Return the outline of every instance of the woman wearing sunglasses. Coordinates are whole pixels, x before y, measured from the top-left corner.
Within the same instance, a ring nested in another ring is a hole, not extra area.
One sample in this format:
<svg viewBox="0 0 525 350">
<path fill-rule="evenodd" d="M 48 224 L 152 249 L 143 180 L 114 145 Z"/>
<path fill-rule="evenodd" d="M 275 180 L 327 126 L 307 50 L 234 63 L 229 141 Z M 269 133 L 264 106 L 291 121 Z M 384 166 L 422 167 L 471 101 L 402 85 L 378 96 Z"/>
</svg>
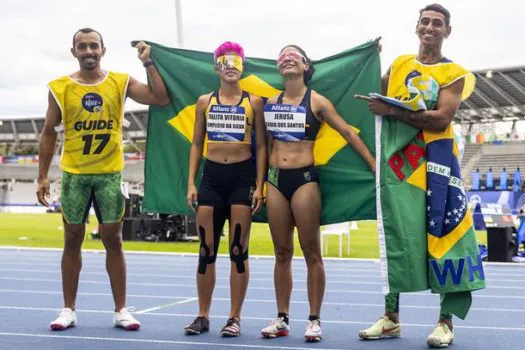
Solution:
<svg viewBox="0 0 525 350">
<path fill-rule="evenodd" d="M 200 249 L 197 276 L 197 289 L 199 301 L 199 315 L 193 322 L 185 327 L 185 334 L 196 335 L 209 330 L 209 314 L 215 282 L 215 263 L 225 219 L 229 219 L 229 241 L 231 265 L 230 276 L 230 287 L 231 306 L 226 325 L 221 330 L 221 336 L 235 337 L 240 335 L 240 315 L 249 279 L 248 248 L 252 217 L 264 205 L 263 194 L 264 177 L 267 159 L 264 127 L 263 104 L 261 99 L 242 90 L 239 83 L 244 67 L 244 49 L 238 44 L 226 41 L 214 51 L 215 69 L 220 79 L 220 88 L 216 91 L 200 96 L 197 102 L 193 140 L 190 153 L 187 202 L 190 207 L 196 211 L 197 228 L 200 238 Z M 206 158 L 201 183 L 198 191 L 195 182 L 205 144 L 207 148 Z M 253 128 L 255 132 L 257 165 L 253 164 L 251 151 L 252 133 Z"/>
<path fill-rule="evenodd" d="M 277 318 L 260 331 L 263 337 L 272 338 L 288 335 L 290 329 L 288 316 L 292 286 L 292 271 L 291 266 L 294 248 L 293 231 L 297 226 L 299 242 L 307 264 L 307 284 L 310 312 L 305 333 L 305 341 L 318 342 L 322 337 L 320 317 L 320 311 L 325 289 L 325 275 L 320 244 L 320 225 L 321 199 L 318 173 L 314 165 L 314 143 L 322 123 L 326 123 L 338 132 L 355 149 L 375 173 L 375 160 L 363 142 L 343 119 L 329 100 L 307 86 L 315 71 L 311 61 L 302 49 L 294 45 L 288 45 L 281 50 L 277 63 L 285 84 L 285 90 L 278 96 L 269 99 L 264 109 L 265 123 L 269 136 L 269 161 L 267 199 L 268 219 L 274 245 L 275 255 L 274 282 L 278 311 Z"/>
</svg>

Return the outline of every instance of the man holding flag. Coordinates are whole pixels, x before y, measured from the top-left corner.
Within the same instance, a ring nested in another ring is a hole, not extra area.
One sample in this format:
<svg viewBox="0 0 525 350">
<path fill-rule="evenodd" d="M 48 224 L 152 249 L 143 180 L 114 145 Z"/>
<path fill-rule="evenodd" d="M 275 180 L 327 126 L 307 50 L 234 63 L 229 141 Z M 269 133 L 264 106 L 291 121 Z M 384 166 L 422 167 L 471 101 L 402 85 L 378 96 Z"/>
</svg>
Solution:
<svg viewBox="0 0 525 350">
<path fill-rule="evenodd" d="M 81 247 L 85 237 L 85 226 L 91 206 L 93 205 L 99 224 L 102 242 L 106 250 L 106 267 L 110 282 L 115 306 L 113 321 L 114 326 L 136 331 L 141 325 L 131 314 L 126 306 L 126 265 L 122 244 L 122 218 L 124 214 L 124 193 L 122 181 L 122 171 L 124 167 L 123 146 L 124 103 L 127 97 L 139 103 L 151 105 L 165 105 L 170 102 L 165 85 L 150 56 L 151 46 L 141 41 L 136 43 L 138 55 L 148 75 L 151 87 L 126 74 L 103 70 L 100 63 L 106 51 L 101 33 L 91 28 L 81 28 L 74 35 L 71 53 L 78 60 L 79 70 L 69 75 L 65 75 L 49 83 L 48 104 L 45 122 L 40 140 L 38 189 L 36 193 L 39 203 L 47 207 L 50 187 L 48 174 L 56 144 L 58 130 L 64 130 L 63 148 L 60 163 L 62 172 L 61 187 L 61 204 L 64 226 L 64 246 L 61 265 L 64 306 L 50 325 L 51 330 L 64 330 L 77 324 L 76 303 L 77 292 L 82 264 Z"/>
<path fill-rule="evenodd" d="M 427 339 L 429 347 L 446 347 L 453 342 L 452 314 L 465 319 L 471 304 L 471 291 L 485 287 L 484 275 L 472 221 L 461 179 L 458 148 L 454 141 L 452 120 L 460 105 L 474 90 L 475 78 L 470 72 L 443 56 L 441 49 L 443 41 L 451 34 L 450 12 L 439 4 L 431 4 L 421 10 L 416 29 L 420 42 L 419 53 L 415 55 L 402 55 L 395 60 L 382 80 L 382 93 L 387 95 L 369 94 L 369 110 L 378 116 L 376 124 L 376 152 L 379 163 L 377 185 L 378 230 L 380 237 L 380 251 L 385 296 L 385 315 L 369 328 L 358 333 L 361 339 L 377 339 L 400 336 L 399 307 L 399 293 L 429 289 L 441 295 L 441 309 L 437 325 Z"/>
</svg>

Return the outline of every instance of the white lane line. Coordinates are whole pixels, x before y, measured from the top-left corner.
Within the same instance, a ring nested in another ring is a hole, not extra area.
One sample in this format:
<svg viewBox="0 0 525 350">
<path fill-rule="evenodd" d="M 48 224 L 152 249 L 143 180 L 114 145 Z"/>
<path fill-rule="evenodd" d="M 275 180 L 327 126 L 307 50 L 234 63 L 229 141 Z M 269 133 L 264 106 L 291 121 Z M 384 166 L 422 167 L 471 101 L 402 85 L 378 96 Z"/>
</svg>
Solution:
<svg viewBox="0 0 525 350">
<path fill-rule="evenodd" d="M 134 286 L 168 287 L 194 288 L 194 284 L 159 283 L 128 282 L 127 285 Z M 62 282 L 61 279 L 31 278 L 13 277 L 0 277 L 0 280 L 28 282 Z M 380 291 L 356 289 L 335 289 L 331 288 L 327 289 L 327 293 L 347 293 L 370 294 L 384 294 Z M 500 289 L 525 290 L 525 287 L 503 286 L 487 286 L 487 289 Z M 86 280 L 81 279 L 79 283 L 90 284 L 108 284 L 108 281 Z M 269 290 L 274 291 L 274 287 L 249 286 L 249 290 Z M 215 289 L 230 289 L 230 285 L 217 285 Z M 525 299 L 525 295 L 523 296 L 500 296 L 503 297 Z M 294 291 L 306 292 L 308 289 L 300 288 L 295 288 Z M 481 291 L 480 293 L 476 293 L 476 297 L 484 296 Z M 419 293 L 412 292 L 410 293 L 403 293 L 406 294 L 422 295 Z"/>
<path fill-rule="evenodd" d="M 194 280 L 196 276 L 190 275 L 159 274 L 143 273 L 129 273 L 128 271 L 127 276 L 130 277 L 161 277 L 165 278 L 188 279 Z M 11 272 L 39 273 L 59 274 L 59 271 L 55 270 L 33 269 L 16 269 L 0 268 L 0 271 Z M 352 284 L 375 285 L 380 285 L 380 282 L 351 281 L 345 280 L 346 281 L 338 280 L 328 280 L 327 283 L 342 284 Z M 82 271 L 81 275 L 107 276 L 107 272 L 96 272 Z M 259 281 L 268 282 L 268 278 L 250 278 L 250 281 Z M 230 276 L 224 276 L 222 277 L 216 277 L 217 280 L 230 280 Z M 360 275 L 352 276 L 354 275 L 345 275 L 345 277 L 354 278 L 360 278 Z M 294 282 L 306 282 L 306 279 L 294 279 Z"/>
<path fill-rule="evenodd" d="M 128 273 L 127 277 L 159 277 L 166 278 L 189 279 L 195 280 L 195 276 L 191 275 L 162 274 L 140 273 Z M 348 274 L 339 276 L 349 278 L 346 280 L 338 280 L 328 279 L 326 283 L 343 284 L 352 284 L 375 285 L 381 285 L 380 282 L 350 281 L 348 279 L 359 278 L 363 277 L 363 275 L 354 275 Z M 522 287 L 525 288 L 525 280 L 522 281 L 513 279 L 497 279 L 489 278 L 488 283 L 497 282 L 512 282 L 513 286 L 492 286 L 490 285 L 486 288 L 493 289 L 504 288 L 513 289 Z M 11 272 L 42 273 L 57 274 L 60 272 L 56 270 L 33 269 L 3 268 L 0 268 L 0 271 Z M 107 272 L 103 271 L 99 272 L 83 271 L 82 270 L 81 275 L 107 276 Z M 250 278 L 250 281 L 262 281 L 267 282 L 269 278 Z M 220 277 L 215 277 L 219 280 L 229 280 L 230 276 L 222 276 Z M 306 279 L 294 279 L 294 282 L 306 282 Z"/>
<path fill-rule="evenodd" d="M 201 346 L 210 346 L 228 348 L 244 348 L 267 349 L 303 350 L 311 350 L 313 347 L 298 347 L 276 346 L 272 346 L 248 344 L 222 343 L 204 342 L 183 341 L 152 339 L 130 338 L 93 337 L 81 336 L 54 335 L 50 334 L 40 334 L 18 333 L 0 332 L 0 336 L 24 337 L 35 338 L 49 338 L 60 339 L 79 340 L 106 341 L 130 343 L 170 344 Z M 332 348 L 314 348 L 318 350 L 342 350 L 344 349 Z"/>
<path fill-rule="evenodd" d="M 125 250 L 127 255 L 133 256 L 133 259 L 142 257 L 140 255 L 148 256 L 148 260 L 143 262 L 147 262 L 151 260 L 151 256 L 166 257 L 177 257 L 181 258 L 192 257 L 198 257 L 198 253 L 161 252 L 141 251 Z M 0 256 L 5 252 L 10 253 L 30 253 L 36 251 L 43 252 L 60 253 L 64 252 L 62 248 L 42 248 L 18 246 L 0 246 Z M 349 262 L 360 263 L 369 263 L 376 266 L 377 270 L 379 267 L 379 258 L 350 258 L 328 257 L 323 257 L 323 260 L 327 262 L 336 264 Z M 525 268 L 525 264 L 519 264 L 503 262 L 483 262 L 484 267 L 503 267 L 512 268 L 510 270 Z M 263 262 L 275 260 L 273 255 L 252 255 L 251 253 L 250 258 L 253 260 Z M 105 251 L 100 249 L 83 249 L 82 252 L 92 254 L 96 256 L 100 254 L 105 254 Z M 300 256 L 293 256 L 294 261 L 304 261 L 304 257 Z M 228 254 L 218 254 L 218 258 L 230 259 Z M 50 253 L 48 256 L 52 256 Z"/>
<path fill-rule="evenodd" d="M 58 256 L 63 252 L 63 248 L 41 248 L 18 246 L 0 246 L 0 256 L 18 255 L 23 254 L 31 256 L 52 257 Z M 163 257 L 168 259 L 179 258 L 198 257 L 198 253 L 187 252 L 183 253 L 179 252 L 162 252 L 146 251 L 126 250 L 124 251 L 135 259 L 145 258 L 148 262 L 154 255 L 156 260 L 160 261 Z M 379 258 L 373 258 L 323 257 L 323 260 L 335 264 L 348 262 L 375 265 L 379 268 Z M 515 268 L 525 268 L 525 264 L 501 262 L 494 262 L 484 261 L 483 265 L 487 267 L 492 267 L 497 266 Z M 105 254 L 104 249 L 81 249 L 89 257 L 97 257 Z M 275 256 L 269 255 L 254 255 L 250 254 L 250 259 L 256 260 L 262 262 L 273 261 Z M 217 258 L 222 258 L 229 259 L 229 254 L 224 254 L 220 253 Z M 299 255 L 292 258 L 296 260 L 304 261 L 304 257 Z"/>
<path fill-rule="evenodd" d="M 326 267 L 326 273 L 329 278 L 342 278 L 351 277 L 371 279 L 379 279 L 379 270 L 375 268 L 370 269 L 354 268 L 349 267 L 342 269 L 337 269 Z M 196 265 L 192 263 L 183 263 L 175 262 L 155 264 L 146 262 L 137 264 L 127 264 L 129 271 L 152 271 L 151 265 L 155 265 L 154 270 L 161 273 L 164 271 L 173 271 L 175 267 L 185 269 L 190 269 L 193 271 Z M 518 278 L 518 282 L 525 272 L 517 269 L 510 273 L 503 273 L 496 270 L 493 271 L 485 270 L 485 273 L 488 283 L 495 277 L 511 277 Z M 34 259 L 34 263 L 28 263 L 29 259 L 16 262 L 11 261 L 7 262 L 1 262 L 0 266 L 16 266 L 14 267 L 28 266 L 43 267 L 43 262 Z M 269 270 L 265 272 L 257 269 L 264 269 L 264 267 L 252 267 L 250 274 L 254 275 L 269 276 L 273 276 L 273 271 Z M 100 269 L 101 273 L 105 271 L 105 267 L 103 263 L 97 264 L 88 264 L 84 262 L 83 265 L 84 270 L 89 269 Z M 308 272 L 303 266 L 293 266 L 293 270 L 299 274 Z M 59 268 L 59 259 L 50 265 Z M 362 274 L 348 275 L 349 272 L 356 272 Z M 45 264 L 47 267 L 51 264 Z M 338 272 L 344 272 L 344 274 Z"/>
<path fill-rule="evenodd" d="M 328 278 L 345 278 L 352 277 L 350 278 L 369 279 L 378 279 L 379 277 L 378 273 L 374 272 L 369 274 L 336 274 L 332 273 L 328 270 L 326 270 L 326 274 Z M 18 263 L 0 263 L 0 266 L 13 265 L 18 267 L 23 266 L 32 266 L 41 267 L 43 264 L 29 264 L 22 262 Z M 104 264 L 93 266 L 87 266 L 84 263 L 82 273 L 87 269 L 98 269 L 102 272 L 106 273 Z M 258 271 L 252 267 L 250 271 L 250 275 L 273 276 L 273 272 L 266 272 Z M 128 267 L 128 271 L 146 271 L 151 272 L 153 268 L 145 267 Z M 174 269 L 179 267 L 179 265 L 174 265 L 173 267 L 165 268 L 155 268 L 154 271 L 161 272 L 165 270 L 169 271 L 173 271 Z M 219 274 L 225 273 L 224 274 L 229 276 L 229 268 L 226 272 L 226 269 L 222 270 L 220 269 L 216 272 Z M 149 273 L 148 276 L 164 277 L 170 275 L 163 274 L 157 275 Z M 60 270 L 60 264 L 55 265 L 58 273 Z M 302 271 L 297 271 L 294 266 L 294 272 L 306 272 L 306 270 Z M 264 280 L 268 281 L 268 277 Z M 192 267 L 192 274 L 194 269 Z M 192 278 L 196 278 L 193 275 Z M 299 275 L 302 273 L 298 273 Z"/>
<path fill-rule="evenodd" d="M 327 271 L 326 274 L 328 278 L 327 282 L 330 283 L 355 284 L 359 284 L 359 283 L 347 280 L 353 278 L 361 280 L 364 279 L 375 280 L 379 280 L 379 274 L 375 273 L 371 274 L 333 274 Z M 145 274 L 129 272 L 132 271 L 147 271 L 151 272 L 151 268 L 142 268 L 135 267 L 128 269 L 128 276 L 163 277 L 190 278 L 196 278 L 192 275 L 155 274 L 149 273 Z M 489 284 L 488 288 L 497 288 L 497 286 L 491 286 L 490 283 L 495 282 L 512 282 L 513 284 L 512 289 L 518 283 L 522 283 L 525 287 L 525 280 L 519 279 L 502 279 L 492 278 L 490 274 L 486 274 L 486 279 Z M 96 272 L 84 271 L 88 268 L 93 268 L 84 266 L 84 268 L 81 274 L 102 275 L 108 275 L 103 266 L 97 266 L 100 270 L 100 272 Z M 250 271 L 250 275 L 273 276 L 273 272 L 266 272 L 254 271 Z M 41 264 L 10 263 L 1 265 L 29 266 L 41 266 Z M 33 269 L 0 269 L 6 271 L 38 271 Z M 218 277 L 218 279 L 228 279 L 229 271 L 223 271 L 219 270 L 218 275 L 223 273 L 227 276 Z M 522 278 L 521 274 L 509 274 L 506 276 L 518 277 Z M 369 284 L 374 285 L 380 282 L 364 282 L 361 284 Z M 332 280 L 334 278 L 344 278 L 345 280 L 336 281 Z M 48 270 L 51 271 L 59 272 L 59 266 L 57 265 L 57 270 Z M 262 281 L 268 281 L 268 278 L 263 278 Z M 301 279 L 302 280 L 296 280 L 301 282 L 306 281 Z M 156 271 L 163 270 L 155 268 Z M 251 278 L 251 280 L 259 280 L 257 279 Z M 173 267 L 168 269 L 172 271 Z M 43 272 L 45 270 L 38 270 Z"/>
<path fill-rule="evenodd" d="M 127 282 L 127 286 L 139 286 L 162 287 L 167 287 L 171 288 L 175 287 L 182 288 L 190 288 L 194 289 L 195 287 L 194 283 L 189 284 L 187 283 L 183 284 L 171 283 L 153 283 L 131 282 Z M 39 282 L 62 283 L 61 279 L 32 278 L 8 277 L 0 277 L 0 280 L 12 281 L 29 282 Z M 366 293 L 383 294 L 378 292 L 363 290 L 332 289 L 327 292 L 332 293 L 357 293 L 368 294 Z M 85 280 L 80 279 L 80 283 L 89 284 L 98 284 L 109 285 L 109 281 Z M 249 286 L 250 290 L 263 290 L 274 291 L 274 287 L 259 287 Z M 217 285 L 214 289 L 230 289 L 230 285 Z M 294 291 L 305 292 L 308 290 L 304 288 L 295 288 Z"/>
<path fill-rule="evenodd" d="M 135 312 L 137 314 L 142 314 L 147 313 L 165 308 L 176 305 L 183 304 L 198 300 L 198 298 L 193 297 L 175 302 L 170 303 L 161 305 L 158 306 L 145 309 Z"/>
<path fill-rule="evenodd" d="M 324 301 L 323 306 L 345 306 L 368 307 L 377 307 L 384 308 L 384 304 L 380 303 L 359 303 L 337 302 Z M 24 290 L 20 290 L 0 289 L 0 293 L 27 294 L 61 295 L 63 293 L 59 291 Z M 192 297 L 185 296 L 155 295 L 129 294 L 126 297 L 134 298 L 157 299 L 191 299 Z M 470 310 L 475 311 L 498 312 L 525 312 L 525 309 L 491 308 L 485 308 L 471 307 Z M 403 304 L 403 308 L 428 309 L 440 309 L 440 306 L 416 305 L 411 305 Z M 268 303 L 275 304 L 275 299 L 260 299 L 246 298 L 244 302 L 263 303 Z M 95 296 L 104 296 L 102 297 L 112 296 L 112 293 L 100 293 L 80 292 L 76 295 Z M 222 297 L 213 297 L 213 301 L 230 303 L 230 298 Z M 291 304 L 309 304 L 309 301 L 297 300 L 291 299 Z M 10 308 L 10 306 L 0 306 L 0 308 Z"/>
<path fill-rule="evenodd" d="M 454 328 L 472 329 L 491 330 L 520 331 L 525 331 L 525 327 L 511 327 L 489 326 L 467 325 L 454 325 Z M 323 323 L 340 325 L 341 324 L 370 325 L 370 321 L 357 321 L 335 320 L 330 320 L 322 319 Z M 145 315 L 156 316 L 193 318 L 196 314 L 177 313 L 150 313 Z M 414 327 L 435 327 L 435 324 L 407 323 L 403 323 L 403 326 Z M 243 316 L 243 320 L 267 321 L 272 319 L 267 317 Z M 109 311 L 91 310 L 79 310 L 79 312 L 92 313 L 109 313 Z M 210 315 L 210 318 L 217 319 L 224 319 L 228 316 L 220 315 Z M 301 323 L 305 321 L 302 319 L 290 319 L 291 321 Z M 56 311 L 56 309 L 49 309 L 39 308 L 40 311 Z"/>
<path fill-rule="evenodd" d="M 143 267 L 149 270 L 162 268 L 172 270 L 176 267 L 186 267 L 189 269 L 193 269 L 197 267 L 197 260 L 194 262 L 151 262 L 153 261 L 136 262 L 127 260 L 126 265 L 132 269 L 139 267 Z M 330 271 L 343 272 L 364 272 L 377 274 L 379 270 L 375 268 L 354 268 L 350 267 L 344 268 L 339 268 L 325 267 L 325 270 L 329 273 Z M 18 266 L 22 265 L 35 266 L 42 266 L 43 264 L 50 265 L 41 260 L 28 258 L 21 261 L 17 261 L 1 262 L 0 265 L 13 265 Z M 83 268 L 100 267 L 105 267 L 103 260 L 96 264 L 88 264 L 83 260 Z M 293 265 L 294 272 L 295 271 L 307 272 L 306 267 Z M 60 262 L 60 258 L 52 261 L 55 266 L 59 266 Z M 35 262 L 33 264 L 25 264 L 29 261 Z M 265 266 L 262 268 L 270 268 L 270 266 Z"/>
</svg>

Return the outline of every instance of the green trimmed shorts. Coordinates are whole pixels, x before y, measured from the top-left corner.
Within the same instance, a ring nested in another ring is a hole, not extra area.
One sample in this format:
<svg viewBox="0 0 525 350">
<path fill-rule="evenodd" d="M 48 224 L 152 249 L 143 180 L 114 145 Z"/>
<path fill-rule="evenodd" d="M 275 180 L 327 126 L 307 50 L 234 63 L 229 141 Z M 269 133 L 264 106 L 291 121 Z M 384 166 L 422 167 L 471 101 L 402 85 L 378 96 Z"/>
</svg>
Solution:
<svg viewBox="0 0 525 350">
<path fill-rule="evenodd" d="M 98 174 L 75 174 L 63 172 L 62 179 L 60 200 L 63 216 L 66 223 L 71 224 L 81 224 L 86 223 L 92 203 L 99 223 L 117 223 L 121 221 L 124 214 L 125 206 L 125 200 L 121 191 L 122 173 Z"/>
</svg>

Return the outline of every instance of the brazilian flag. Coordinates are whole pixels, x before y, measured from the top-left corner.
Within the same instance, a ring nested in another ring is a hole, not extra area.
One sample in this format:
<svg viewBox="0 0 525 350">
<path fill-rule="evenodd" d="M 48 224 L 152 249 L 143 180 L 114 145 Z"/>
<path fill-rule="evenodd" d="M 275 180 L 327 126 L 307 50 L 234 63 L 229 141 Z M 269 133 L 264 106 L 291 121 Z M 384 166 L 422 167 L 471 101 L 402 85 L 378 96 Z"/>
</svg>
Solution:
<svg viewBox="0 0 525 350">
<path fill-rule="evenodd" d="M 171 104 L 165 107 L 151 107 L 149 112 L 145 175 L 145 196 L 142 210 L 149 212 L 192 214 L 186 203 L 187 183 L 190 150 L 193 134 L 196 102 L 199 96 L 218 89 L 220 84 L 218 75 L 214 70 L 213 54 L 202 52 L 170 48 L 150 42 L 152 46 L 152 57 L 169 91 Z M 376 219 L 375 179 L 368 166 L 337 132 L 323 123 L 314 145 L 315 166 L 319 169 L 323 202 L 321 222 L 327 224 L 353 220 Z M 357 47 L 314 62 L 316 72 L 308 86 L 329 99 L 335 106 L 338 113 L 355 129 L 374 155 L 374 118 L 368 110 L 367 104 L 354 99 L 353 95 L 380 91 L 380 66 L 379 53 L 375 42 L 369 42 Z M 285 85 L 274 60 L 253 58 L 247 58 L 243 75 L 240 82 L 241 88 L 252 94 L 267 98 L 278 95 Z"/>
</svg>

